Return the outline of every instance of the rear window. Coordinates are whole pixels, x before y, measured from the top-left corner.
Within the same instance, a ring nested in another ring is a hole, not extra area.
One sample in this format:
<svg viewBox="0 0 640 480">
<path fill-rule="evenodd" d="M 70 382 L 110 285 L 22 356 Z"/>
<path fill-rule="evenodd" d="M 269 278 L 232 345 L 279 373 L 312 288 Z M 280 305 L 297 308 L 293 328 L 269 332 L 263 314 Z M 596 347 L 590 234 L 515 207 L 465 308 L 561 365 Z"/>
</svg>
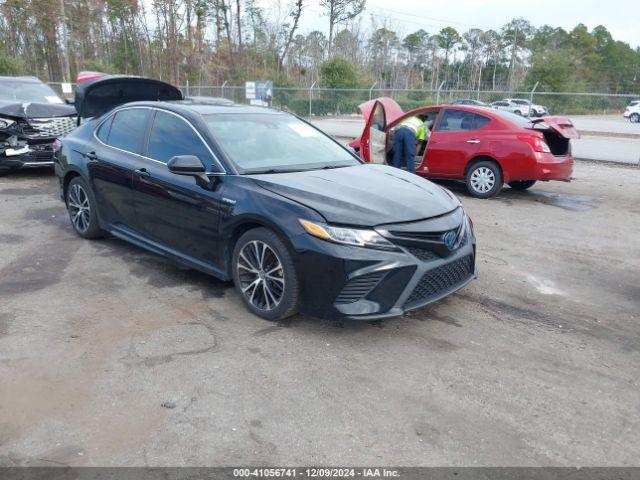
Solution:
<svg viewBox="0 0 640 480">
<path fill-rule="evenodd" d="M 116 113 L 112 121 L 111 128 L 108 137 L 107 144 L 113 147 L 130 152 L 136 153 L 140 153 L 141 140 L 145 134 L 148 109 L 135 108 L 137 109 L 130 109 L 122 110 Z"/>
<path fill-rule="evenodd" d="M 521 127 L 528 128 L 532 128 L 533 125 L 531 121 L 525 117 L 506 111 L 497 110 L 492 113 L 499 116 L 506 120 L 507 120 Z"/>
<path fill-rule="evenodd" d="M 640 101 L 633 101 L 629 103 L 629 107 L 633 107 L 638 105 L 639 103 L 640 105 Z"/>
</svg>

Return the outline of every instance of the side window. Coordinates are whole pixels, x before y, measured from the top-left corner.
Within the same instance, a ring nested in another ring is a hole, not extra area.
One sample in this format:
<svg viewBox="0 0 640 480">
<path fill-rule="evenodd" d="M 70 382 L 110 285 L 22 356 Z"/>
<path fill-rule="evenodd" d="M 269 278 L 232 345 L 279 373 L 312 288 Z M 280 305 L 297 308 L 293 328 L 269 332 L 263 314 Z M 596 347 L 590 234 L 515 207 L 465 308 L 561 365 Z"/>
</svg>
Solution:
<svg viewBox="0 0 640 480">
<path fill-rule="evenodd" d="M 157 110 L 149 138 L 147 154 L 150 158 L 166 163 L 173 157 L 179 155 L 196 155 L 208 168 L 212 163 L 211 154 L 204 143 L 189 124 L 184 120 L 178 116 Z"/>
<path fill-rule="evenodd" d="M 138 108 L 122 110 L 116 113 L 111 123 L 111 126 L 106 144 L 129 152 L 140 153 L 141 145 L 141 139 L 144 137 L 149 110 L 147 109 Z"/>
<path fill-rule="evenodd" d="M 491 121 L 488 117 L 470 112 L 455 110 L 445 110 L 438 126 L 437 131 L 466 131 L 479 129 Z"/>
<path fill-rule="evenodd" d="M 97 136 L 102 143 L 107 143 L 107 140 L 109 133 L 112 121 L 113 121 L 113 116 L 112 116 L 100 126 L 97 132 Z"/>
</svg>

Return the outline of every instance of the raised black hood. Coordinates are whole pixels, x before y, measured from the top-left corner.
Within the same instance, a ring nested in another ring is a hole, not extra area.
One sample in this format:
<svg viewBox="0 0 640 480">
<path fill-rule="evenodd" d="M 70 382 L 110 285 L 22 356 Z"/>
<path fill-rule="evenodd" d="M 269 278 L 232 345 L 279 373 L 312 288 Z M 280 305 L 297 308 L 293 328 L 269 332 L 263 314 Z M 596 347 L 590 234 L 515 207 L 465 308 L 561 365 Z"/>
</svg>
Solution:
<svg viewBox="0 0 640 480">
<path fill-rule="evenodd" d="M 14 120 L 26 120 L 38 118 L 52 118 L 73 116 L 77 113 L 73 107 L 66 105 L 29 102 L 21 103 L 13 101 L 8 102 L 4 101 L 0 101 L 0 116 L 6 118 L 10 118 Z"/>
<path fill-rule="evenodd" d="M 380 165 L 366 164 L 359 166 L 303 172 L 257 175 L 253 177 L 262 187 L 313 209 L 322 215 L 328 223 L 371 227 L 384 224 L 415 221 L 445 214 L 459 207 L 459 201 L 447 193 L 440 187 L 422 178 L 399 169 Z"/>
<path fill-rule="evenodd" d="M 170 101 L 183 99 L 180 89 L 170 84 L 154 79 L 126 76 L 111 76 L 107 75 L 78 84 L 75 96 L 75 106 L 80 117 L 85 118 L 96 117 L 120 105 L 136 101 Z"/>
</svg>

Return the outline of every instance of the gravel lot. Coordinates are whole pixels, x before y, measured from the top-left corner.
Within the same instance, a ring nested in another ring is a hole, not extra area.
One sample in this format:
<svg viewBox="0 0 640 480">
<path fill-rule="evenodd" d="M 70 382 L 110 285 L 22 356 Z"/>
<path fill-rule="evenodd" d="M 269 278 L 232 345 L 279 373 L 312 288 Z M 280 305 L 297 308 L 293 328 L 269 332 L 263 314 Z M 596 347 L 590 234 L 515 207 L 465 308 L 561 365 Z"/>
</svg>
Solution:
<svg viewBox="0 0 640 480">
<path fill-rule="evenodd" d="M 74 236 L 51 174 L 42 172 L 20 173 L 0 180 L 0 465 L 328 465 L 638 465 L 640 449 L 640 169 L 579 162 L 573 183 L 538 184 L 530 193 L 506 190 L 492 201 L 475 200 L 456 189 L 474 221 L 478 237 L 480 278 L 455 296 L 401 318 L 378 323 L 329 323 L 299 316 L 284 324 L 270 324 L 246 313 L 231 285 L 182 268 L 113 238 L 89 242 Z"/>
</svg>

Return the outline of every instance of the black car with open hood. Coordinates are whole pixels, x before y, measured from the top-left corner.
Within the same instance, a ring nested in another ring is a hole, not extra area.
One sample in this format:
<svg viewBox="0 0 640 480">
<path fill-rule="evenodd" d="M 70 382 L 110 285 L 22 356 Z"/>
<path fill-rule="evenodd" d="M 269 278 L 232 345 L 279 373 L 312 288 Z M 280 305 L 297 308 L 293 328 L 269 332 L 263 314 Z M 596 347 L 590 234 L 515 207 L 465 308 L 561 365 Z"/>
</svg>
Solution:
<svg viewBox="0 0 640 480">
<path fill-rule="evenodd" d="M 159 80 L 141 77 L 110 75 L 106 75 L 79 84 L 75 96 L 75 106 L 80 118 L 90 118 L 97 117 L 116 107 L 130 102 L 141 101 L 168 101 L 183 100 L 182 92 L 178 87 Z"/>
<path fill-rule="evenodd" d="M 61 138 L 74 130 L 76 123 L 76 112 L 73 107 L 59 103 L 45 103 L 6 101 L 0 100 L 0 174 L 6 173 L 12 170 L 23 168 L 52 166 L 57 146 L 56 139 Z"/>
</svg>

